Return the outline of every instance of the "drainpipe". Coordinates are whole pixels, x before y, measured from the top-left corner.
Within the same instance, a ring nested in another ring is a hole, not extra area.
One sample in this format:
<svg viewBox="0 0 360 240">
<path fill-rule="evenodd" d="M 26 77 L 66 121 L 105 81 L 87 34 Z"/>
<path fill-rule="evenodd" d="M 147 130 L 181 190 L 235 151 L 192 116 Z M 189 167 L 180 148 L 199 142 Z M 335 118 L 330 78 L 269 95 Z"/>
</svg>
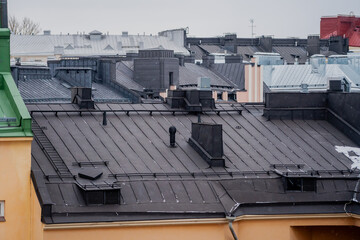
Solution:
<svg viewBox="0 0 360 240">
<path fill-rule="evenodd" d="M 234 240 L 238 240 L 237 236 L 233 228 L 232 222 L 237 218 L 230 216 L 226 216 L 227 221 L 228 219 L 229 228 L 231 232 L 234 239 Z"/>
</svg>

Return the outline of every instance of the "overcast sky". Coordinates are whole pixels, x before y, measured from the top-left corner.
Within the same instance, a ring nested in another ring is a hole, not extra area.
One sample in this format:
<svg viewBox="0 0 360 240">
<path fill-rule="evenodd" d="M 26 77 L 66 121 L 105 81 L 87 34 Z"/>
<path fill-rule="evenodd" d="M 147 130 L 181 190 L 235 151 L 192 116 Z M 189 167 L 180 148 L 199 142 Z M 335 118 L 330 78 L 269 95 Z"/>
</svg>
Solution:
<svg viewBox="0 0 360 240">
<path fill-rule="evenodd" d="M 89 32 L 96 29 L 104 33 L 117 34 L 127 30 L 131 34 L 155 34 L 163 30 L 189 27 L 189 36 L 218 36 L 227 33 L 237 33 L 238 37 L 251 37 L 250 19 L 254 19 L 256 36 L 263 35 L 272 35 L 276 37 L 305 37 L 310 34 L 319 34 L 321 16 L 327 15 L 348 14 L 353 11 L 355 15 L 360 15 L 360 0 L 251 0 L 245 1 L 239 0 L 115 0 L 8 0 L 8 13 L 19 18 L 28 17 L 41 25 L 42 30 L 50 30 L 54 33 L 66 33 Z"/>
</svg>

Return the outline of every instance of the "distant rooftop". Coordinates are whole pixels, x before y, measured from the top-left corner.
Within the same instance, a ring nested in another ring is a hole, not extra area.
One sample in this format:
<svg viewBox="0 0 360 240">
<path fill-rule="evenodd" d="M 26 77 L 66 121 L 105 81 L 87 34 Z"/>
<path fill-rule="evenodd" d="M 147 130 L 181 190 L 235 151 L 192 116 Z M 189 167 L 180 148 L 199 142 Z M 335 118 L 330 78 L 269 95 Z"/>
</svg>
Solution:
<svg viewBox="0 0 360 240">
<path fill-rule="evenodd" d="M 177 39 L 172 36 L 148 35 L 129 35 L 126 31 L 121 35 L 112 35 L 104 34 L 96 30 L 95 30 L 87 34 L 51 34 L 50 31 L 46 31 L 44 35 L 11 35 L 11 56 L 15 57 L 20 56 L 53 56 L 57 55 L 66 56 L 86 56 L 103 55 L 101 56 L 118 55 L 125 56 L 127 52 L 138 52 L 139 49 L 143 49 L 156 48 L 160 45 L 167 49 L 173 50 L 176 54 L 189 55 L 189 53 L 184 46 L 177 43 Z"/>
</svg>

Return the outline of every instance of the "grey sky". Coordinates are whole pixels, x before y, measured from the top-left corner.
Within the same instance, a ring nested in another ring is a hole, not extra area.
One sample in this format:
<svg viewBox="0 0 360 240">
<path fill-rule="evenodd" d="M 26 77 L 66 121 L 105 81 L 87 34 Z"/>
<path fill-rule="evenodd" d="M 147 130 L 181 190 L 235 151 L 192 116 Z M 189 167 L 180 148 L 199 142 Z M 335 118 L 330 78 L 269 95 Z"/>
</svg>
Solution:
<svg viewBox="0 0 360 240">
<path fill-rule="evenodd" d="M 129 34 L 151 34 L 156 34 L 161 30 L 189 27 L 189 34 L 195 36 L 218 36 L 228 32 L 237 33 L 239 37 L 250 37 L 251 33 L 249 19 L 253 18 L 256 26 L 254 32 L 258 35 L 272 35 L 276 37 L 305 37 L 309 34 L 319 34 L 320 28 L 320 17 L 326 15 L 349 14 L 352 10 L 355 14 L 360 15 L 360 0 L 256 0 L 250 1 L 234 0 L 122 0 L 9 0 L 8 13 L 17 17 L 28 17 L 40 23 L 42 29 L 49 29 L 54 33 L 66 33 L 89 32 L 96 29 L 105 33 L 118 34 L 124 31 L 129 31 Z"/>
</svg>

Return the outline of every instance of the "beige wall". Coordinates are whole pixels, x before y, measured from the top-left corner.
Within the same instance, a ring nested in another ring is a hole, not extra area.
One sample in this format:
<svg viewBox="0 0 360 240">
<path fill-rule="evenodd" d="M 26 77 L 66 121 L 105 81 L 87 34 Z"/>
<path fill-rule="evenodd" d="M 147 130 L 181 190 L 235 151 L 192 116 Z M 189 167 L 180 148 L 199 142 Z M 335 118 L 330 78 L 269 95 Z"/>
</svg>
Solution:
<svg viewBox="0 0 360 240">
<path fill-rule="evenodd" d="M 31 144 L 32 138 L 28 137 L 19 138 L 0 138 L 0 200 L 5 200 L 5 221 L 0 223 L 0 239 L 30 239 L 31 231 L 31 204 L 32 206 L 31 195 L 30 166 L 31 164 Z"/>
<path fill-rule="evenodd" d="M 135 240 L 139 239 L 156 240 L 160 239 L 173 240 L 177 239 L 216 240 L 228 240 L 233 239 L 226 219 L 198 219 L 194 220 L 153 221 L 133 222 L 109 223 L 55 225 L 45 225 L 44 240 L 58 240 L 62 239 L 71 240 L 80 239 L 92 240 L 107 239 L 105 240 L 120 239 Z M 324 240 L 333 239 L 350 240 L 359 231 L 360 219 L 348 216 L 344 214 L 333 215 L 265 216 L 245 216 L 236 220 L 233 224 L 235 232 L 240 240 L 255 240 L 264 239 L 287 240 Z M 338 235 L 347 231 L 346 235 Z M 334 234 L 341 237 L 335 238 Z M 344 227 L 346 226 L 352 226 L 352 228 Z"/>
</svg>

